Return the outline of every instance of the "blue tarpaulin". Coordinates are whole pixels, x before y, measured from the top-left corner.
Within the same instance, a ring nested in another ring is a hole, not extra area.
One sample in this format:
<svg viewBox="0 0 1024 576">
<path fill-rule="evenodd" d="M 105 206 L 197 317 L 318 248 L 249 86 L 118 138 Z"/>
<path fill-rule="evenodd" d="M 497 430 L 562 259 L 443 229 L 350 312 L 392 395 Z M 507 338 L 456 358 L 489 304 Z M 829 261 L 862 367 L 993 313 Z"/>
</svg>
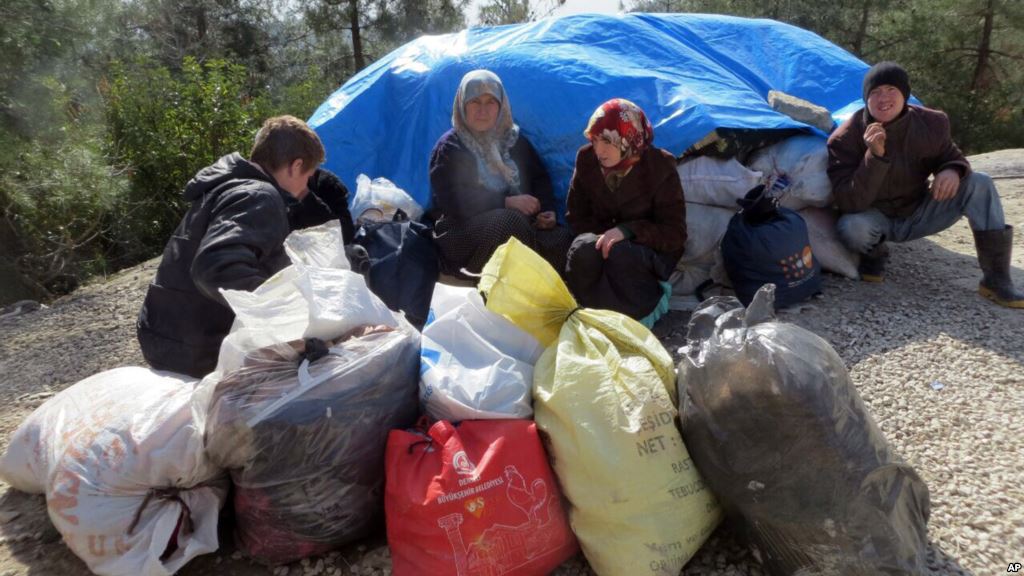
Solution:
<svg viewBox="0 0 1024 576">
<path fill-rule="evenodd" d="M 452 102 L 461 77 L 470 70 L 484 67 L 500 75 L 507 90 L 514 119 L 541 156 L 552 177 L 556 195 L 564 200 L 578 147 L 586 143 L 582 133 L 593 110 L 612 97 L 628 98 L 644 109 L 655 128 L 655 144 L 678 155 L 716 128 L 786 129 L 806 126 L 771 109 L 766 101 L 768 90 L 780 90 L 829 109 L 838 118 L 861 107 L 861 82 L 868 65 L 812 32 L 779 22 L 714 15 L 674 14 L 632 14 L 616 16 L 577 15 L 519 25 L 471 29 L 447 35 L 422 37 L 399 48 L 351 78 L 321 105 L 309 121 L 327 148 L 326 167 L 335 172 L 354 193 L 357 174 L 388 178 L 426 206 L 430 197 L 428 166 L 430 153 L 438 138 L 451 127 Z"/>
</svg>

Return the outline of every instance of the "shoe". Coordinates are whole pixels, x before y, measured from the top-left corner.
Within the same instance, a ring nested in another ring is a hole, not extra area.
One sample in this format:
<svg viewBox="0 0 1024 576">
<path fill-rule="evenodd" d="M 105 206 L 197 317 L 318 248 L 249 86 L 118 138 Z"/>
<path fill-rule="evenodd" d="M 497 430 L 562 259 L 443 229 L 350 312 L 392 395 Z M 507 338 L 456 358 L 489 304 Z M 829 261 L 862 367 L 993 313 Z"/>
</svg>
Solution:
<svg viewBox="0 0 1024 576">
<path fill-rule="evenodd" d="M 889 256 L 889 250 L 887 245 L 884 241 L 877 244 L 867 253 L 861 255 L 860 263 L 858 269 L 859 274 L 862 281 L 874 283 L 881 283 L 884 279 L 884 268 Z"/>
<path fill-rule="evenodd" d="M 984 297 L 1002 306 L 1019 309 L 1024 309 L 1024 294 L 1015 288 L 1009 273 L 1012 249 L 1013 226 L 1005 226 L 1003 230 L 973 231 L 979 264 L 983 273 L 983 277 L 979 284 L 979 293 Z"/>
</svg>

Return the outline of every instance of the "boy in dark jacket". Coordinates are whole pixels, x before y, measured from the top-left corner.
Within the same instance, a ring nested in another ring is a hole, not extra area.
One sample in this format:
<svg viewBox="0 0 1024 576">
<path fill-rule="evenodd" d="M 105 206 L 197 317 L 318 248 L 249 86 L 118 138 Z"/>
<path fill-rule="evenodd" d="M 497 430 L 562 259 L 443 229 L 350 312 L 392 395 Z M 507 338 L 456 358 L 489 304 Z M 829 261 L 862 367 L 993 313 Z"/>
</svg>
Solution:
<svg viewBox="0 0 1024 576">
<path fill-rule="evenodd" d="M 828 142 L 829 160 L 828 172 L 837 206 L 842 213 L 837 225 L 838 234 L 847 246 L 862 254 L 860 270 L 862 280 L 880 282 L 888 254 L 885 241 L 904 242 L 940 232 L 966 216 L 973 232 L 979 263 L 984 275 L 978 287 L 981 294 L 1001 305 L 1013 308 L 1024 308 L 1024 295 L 1015 288 L 1009 275 L 1013 228 L 1006 225 L 998 193 L 991 178 L 982 173 L 974 172 L 951 138 L 949 120 L 943 112 L 906 104 L 910 94 L 909 76 L 903 68 L 892 62 L 880 62 L 865 74 L 863 85 L 865 108 L 855 113 L 831 135 Z"/>
<path fill-rule="evenodd" d="M 289 263 L 282 244 L 294 225 L 308 224 L 311 217 L 323 221 L 326 202 L 309 203 L 318 198 L 307 198 L 308 187 L 325 155 L 319 137 L 302 121 L 291 116 L 269 118 L 258 132 L 248 161 L 234 152 L 201 171 L 185 186 L 184 197 L 193 203 L 167 244 L 157 273 L 149 288 L 137 321 L 137 334 L 144 357 L 155 368 L 201 377 L 215 369 L 220 343 L 230 330 L 234 315 L 219 292 L 221 288 L 251 291 Z M 292 222 L 299 213 L 306 222 Z"/>
</svg>

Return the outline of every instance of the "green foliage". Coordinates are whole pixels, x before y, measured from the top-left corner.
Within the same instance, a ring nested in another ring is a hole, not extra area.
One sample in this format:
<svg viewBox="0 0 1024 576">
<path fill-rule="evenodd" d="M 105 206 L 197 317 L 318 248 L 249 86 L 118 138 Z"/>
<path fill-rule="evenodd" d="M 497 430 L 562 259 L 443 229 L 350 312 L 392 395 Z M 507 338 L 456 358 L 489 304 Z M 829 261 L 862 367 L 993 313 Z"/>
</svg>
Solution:
<svg viewBox="0 0 1024 576">
<path fill-rule="evenodd" d="M 319 68 L 310 65 L 301 76 L 295 77 L 293 81 L 275 89 L 263 99 L 269 108 L 268 116 L 288 114 L 304 119 L 310 117 L 317 108 L 337 87 L 334 82 L 329 81 L 324 78 Z"/>
<path fill-rule="evenodd" d="M 534 21 L 547 16 L 558 7 L 564 4 L 566 0 L 490 0 L 480 6 L 478 16 L 480 24 L 490 26 L 520 23 Z"/>
<path fill-rule="evenodd" d="M 425 34 L 440 34 L 460 29 L 465 26 L 464 13 L 468 0 L 375 0 L 369 8 L 369 32 L 383 43 L 388 52 L 391 48 Z"/>
<path fill-rule="evenodd" d="M 102 152 L 103 142 L 101 133 L 76 124 L 68 124 L 63 137 L 54 142 L 7 140 L 3 144 L 4 149 L 15 152 L 5 156 L 0 171 L 0 209 L 6 234 L 13 240 L 7 250 L 15 255 L 17 267 L 22 274 L 52 293 L 62 293 L 74 287 L 80 278 L 107 271 L 112 247 L 107 240 L 119 202 L 127 187 L 127 180 L 113 172 Z"/>
<path fill-rule="evenodd" d="M 211 59 L 225 59 L 243 65 L 258 76 L 265 76 L 270 70 L 273 46 L 270 32 L 279 24 L 275 15 L 276 2 L 264 0 L 129 0 L 124 16 L 126 27 L 139 33 L 134 45 L 142 50 L 142 54 L 175 71 L 188 56 L 202 62 Z M 286 13 L 287 6 L 282 4 L 280 12 Z"/>
<path fill-rule="evenodd" d="M 533 16 L 529 0 L 491 0 L 480 7 L 479 13 L 479 17 L 481 24 L 490 26 L 510 24 L 532 21 Z"/>
<path fill-rule="evenodd" d="M 315 0 L 305 4 L 301 25 L 315 34 L 315 61 L 332 70 L 335 79 L 346 79 L 367 64 L 383 56 L 398 46 L 421 35 L 448 33 L 465 27 L 464 11 L 470 0 Z"/>
<path fill-rule="evenodd" d="M 63 91 L 62 80 L 56 69 L 58 64 L 73 49 L 68 37 L 74 37 L 79 30 L 72 11 L 59 9 L 62 5 L 50 0 L 5 0 L 0 6 L 0 128 L 25 138 L 45 137 L 49 128 L 54 124 L 54 117 L 44 115 L 54 109 L 46 105 L 53 91 Z M 59 113 L 55 119 L 61 120 Z"/>
<path fill-rule="evenodd" d="M 910 15 L 891 23 L 893 40 L 879 51 L 879 56 L 904 63 L 911 74 L 913 91 L 926 105 L 944 110 L 950 116 L 955 139 L 969 154 L 997 149 L 1024 147 L 1024 134 L 1018 129 L 1024 117 L 1024 41 L 1024 4 L 1017 1 L 993 0 L 912 0 Z"/>
<path fill-rule="evenodd" d="M 267 101 L 247 95 L 243 89 L 246 79 L 246 68 L 220 60 L 212 60 L 202 64 L 189 57 L 183 62 L 180 75 L 174 75 L 165 67 L 145 61 L 114 67 L 106 94 L 106 116 L 111 152 L 116 162 L 129 176 L 131 183 L 125 199 L 127 218 L 120 222 L 116 234 L 128 257 L 152 254 L 155 248 L 162 245 L 176 226 L 186 206 L 181 194 L 183 187 L 196 172 L 222 155 L 236 150 L 247 156 L 253 136 L 266 111 Z"/>
<path fill-rule="evenodd" d="M 954 140 L 969 154 L 1004 148 L 1024 147 L 1024 133 L 1018 129 L 1024 116 L 1024 3 L 1019 0 L 846 0 L 842 2 L 821 3 L 816 0 L 637 0 L 629 8 L 636 10 L 723 13 L 751 17 L 766 17 L 794 24 L 818 33 L 870 63 L 886 60 L 899 61 L 910 73 L 913 91 L 927 106 L 944 110 L 951 118 Z"/>
</svg>

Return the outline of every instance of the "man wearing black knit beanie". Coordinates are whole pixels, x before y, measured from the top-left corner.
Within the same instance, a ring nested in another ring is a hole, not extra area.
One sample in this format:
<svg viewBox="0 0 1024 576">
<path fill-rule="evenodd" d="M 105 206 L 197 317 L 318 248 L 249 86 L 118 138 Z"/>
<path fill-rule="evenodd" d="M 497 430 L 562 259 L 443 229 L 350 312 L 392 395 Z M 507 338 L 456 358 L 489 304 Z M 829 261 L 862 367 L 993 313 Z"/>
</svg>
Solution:
<svg viewBox="0 0 1024 576">
<path fill-rule="evenodd" d="M 910 78 L 903 68 L 893 62 L 879 62 L 866 73 L 863 83 L 864 108 L 855 113 L 831 135 L 828 142 L 829 160 L 828 171 L 836 204 L 842 214 L 837 224 L 838 235 L 849 248 L 861 253 L 860 275 L 864 281 L 881 282 L 888 253 L 886 241 L 903 242 L 935 234 L 951 226 L 963 216 L 967 217 L 973 233 L 979 262 L 983 274 L 978 293 L 1002 306 L 1024 309 L 1024 295 L 1015 288 L 1009 275 L 1013 232 L 1013 227 L 1006 225 L 999 197 L 992 179 L 983 173 L 975 172 L 951 138 L 949 120 L 945 113 L 910 104 Z"/>
</svg>

